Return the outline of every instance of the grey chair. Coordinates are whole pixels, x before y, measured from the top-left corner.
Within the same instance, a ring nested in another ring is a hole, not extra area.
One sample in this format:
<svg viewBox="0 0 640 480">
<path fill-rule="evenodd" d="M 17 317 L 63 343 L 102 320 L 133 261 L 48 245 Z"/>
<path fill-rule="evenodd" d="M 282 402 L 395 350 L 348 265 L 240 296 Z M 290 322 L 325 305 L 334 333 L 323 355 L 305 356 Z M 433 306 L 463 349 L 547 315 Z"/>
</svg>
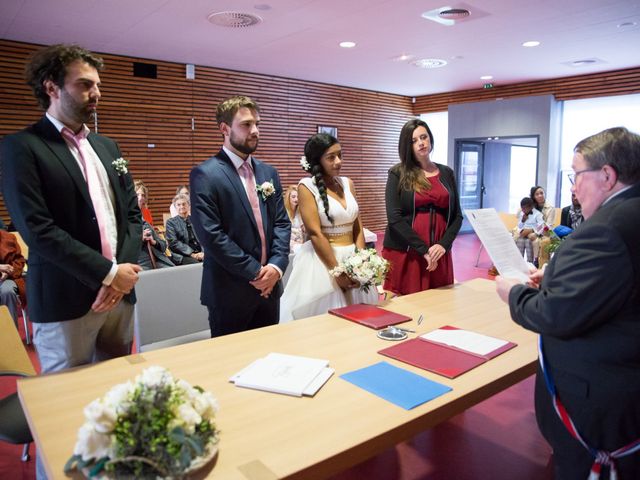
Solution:
<svg viewBox="0 0 640 480">
<path fill-rule="evenodd" d="M 210 331 L 207 308 L 200 303 L 200 291 L 202 275 L 202 263 L 140 272 L 138 281 L 135 287 L 137 301 L 134 310 L 134 326 L 136 350 L 142 352 L 179 344 L 210 338 Z"/>
<path fill-rule="evenodd" d="M 30 360 L 7 307 L 1 305 L 0 310 L 0 376 L 34 376 L 36 372 Z M 26 418 L 16 392 L 0 399 L 0 440 L 14 444 L 24 444 L 22 456 L 22 461 L 29 461 L 29 445 L 33 440 Z"/>
</svg>

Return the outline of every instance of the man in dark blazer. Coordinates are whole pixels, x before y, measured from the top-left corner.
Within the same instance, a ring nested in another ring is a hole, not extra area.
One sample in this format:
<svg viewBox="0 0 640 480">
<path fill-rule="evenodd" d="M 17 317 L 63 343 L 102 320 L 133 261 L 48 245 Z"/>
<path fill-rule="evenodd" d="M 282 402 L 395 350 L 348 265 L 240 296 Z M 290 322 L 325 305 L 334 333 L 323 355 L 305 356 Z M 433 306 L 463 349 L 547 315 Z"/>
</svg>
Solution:
<svg viewBox="0 0 640 480">
<path fill-rule="evenodd" d="M 252 100 L 242 95 L 225 100 L 218 106 L 216 118 L 224 139 L 223 147 L 218 154 L 193 169 L 190 176 L 191 217 L 195 231 L 205 253 L 201 294 L 202 304 L 208 307 L 212 337 L 223 335 L 274 324 L 279 321 L 279 298 L 282 293 L 281 277 L 288 264 L 290 224 L 282 199 L 282 189 L 276 169 L 251 157 L 258 145 L 259 106 Z"/>
<path fill-rule="evenodd" d="M 177 194 L 172 203 L 177 212 L 176 216 L 169 218 L 166 222 L 166 230 L 165 235 L 171 251 L 173 260 L 176 265 L 185 265 L 198 263 L 203 261 L 204 257 L 201 246 L 193 230 L 190 214 L 190 200 L 188 196 L 184 194 Z"/>
<path fill-rule="evenodd" d="M 93 118 L 100 96 L 98 70 L 102 69 L 102 60 L 78 46 L 55 45 L 35 52 L 26 68 L 27 79 L 46 114 L 40 121 L 22 131 L 3 138 L 1 149 L 3 194 L 12 220 L 29 246 L 29 274 L 27 278 L 29 315 L 34 325 L 34 340 L 43 373 L 67 368 L 129 353 L 132 339 L 133 288 L 141 268 L 136 265 L 141 245 L 141 218 L 132 181 L 118 146 L 113 140 L 90 132 L 86 124 Z"/>
<path fill-rule="evenodd" d="M 622 128 L 611 128 L 583 140 L 575 147 L 571 174 L 572 190 L 580 201 L 585 222 L 567 238 L 556 252 L 545 271 L 532 274 L 532 286 L 522 285 L 511 279 L 496 277 L 498 294 L 508 303 L 514 321 L 541 335 L 541 363 L 536 382 L 536 411 L 539 427 L 553 449 L 557 479 L 584 479 L 602 470 L 602 478 L 614 478 L 610 471 L 615 468 L 620 479 L 640 479 L 640 451 L 623 456 L 611 453 L 626 446 L 631 451 L 631 444 L 640 438 L 640 136 Z M 555 411 L 552 399 L 553 384 L 560 401 L 588 449 L 573 435 Z"/>
</svg>

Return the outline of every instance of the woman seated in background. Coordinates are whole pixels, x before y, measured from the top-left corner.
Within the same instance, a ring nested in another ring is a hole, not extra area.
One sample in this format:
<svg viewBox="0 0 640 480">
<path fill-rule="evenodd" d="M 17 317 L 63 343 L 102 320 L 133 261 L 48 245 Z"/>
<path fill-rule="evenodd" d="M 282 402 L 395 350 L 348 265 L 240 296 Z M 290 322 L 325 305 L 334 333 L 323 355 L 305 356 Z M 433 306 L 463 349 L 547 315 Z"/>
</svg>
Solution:
<svg viewBox="0 0 640 480">
<path fill-rule="evenodd" d="M 556 209 L 547 202 L 544 189 L 540 186 L 531 187 L 530 196 L 534 204 L 534 208 L 541 213 L 546 227 L 544 230 L 552 230 L 555 224 Z M 545 236 L 543 231 L 540 235 L 538 241 L 534 243 L 534 263 L 541 268 L 549 259 L 549 255 L 547 249 L 550 244 L 550 238 L 548 234 Z"/>
<path fill-rule="evenodd" d="M 537 258 L 539 246 L 539 236 L 544 230 L 545 224 L 541 212 L 534 208 L 534 201 L 529 197 L 525 197 L 520 201 L 521 209 L 518 213 L 518 223 L 513 232 L 514 239 L 518 248 L 524 256 L 526 250 L 527 259 L 530 263 L 534 263 L 534 258 Z"/>
<path fill-rule="evenodd" d="M 134 189 L 136 193 L 139 207 L 141 211 L 142 215 L 144 221 L 153 226 L 153 218 L 151 213 L 148 207 L 148 189 L 142 180 L 136 180 L 134 183 Z"/>
<path fill-rule="evenodd" d="M 284 197 L 284 204 L 290 220 L 291 224 L 290 252 L 293 253 L 305 242 L 305 231 L 304 227 L 298 206 L 299 203 L 298 198 L 298 191 L 297 186 L 290 186 L 286 191 Z"/>
<path fill-rule="evenodd" d="M 293 261 L 292 271 L 280 302 L 280 323 L 325 313 L 330 309 L 357 303 L 378 304 L 377 289 L 371 288 L 366 292 L 360 289 L 360 285 L 346 274 L 335 277 L 328 272 L 359 249 L 363 249 L 365 244 L 353 182 L 348 178 L 339 176 L 342 163 L 342 149 L 336 138 L 324 132 L 312 136 L 304 146 L 303 169 L 312 175 L 299 181 L 298 188 L 300 213 L 309 239 L 297 251 Z"/>
<path fill-rule="evenodd" d="M 534 208 L 538 210 L 542 215 L 544 223 L 551 229 L 555 223 L 555 208 L 549 204 L 546 200 L 545 193 L 544 189 L 540 186 L 535 186 L 531 188 L 530 197 L 534 204 Z"/>
<path fill-rule="evenodd" d="M 385 200 L 388 224 L 385 233 L 382 254 L 391 264 L 390 271 L 384 284 L 384 289 L 402 295 L 451 284 L 455 281 L 451 253 L 452 244 L 462 224 L 462 214 L 453 170 L 447 166 L 434 163 L 429 159 L 433 146 L 433 135 L 425 121 L 415 119 L 407 122 L 401 130 L 399 141 L 400 162 L 389 169 L 385 195 Z"/>
<path fill-rule="evenodd" d="M 176 196 L 179 195 L 185 195 L 188 199 L 190 194 L 188 185 L 182 185 L 176 188 Z M 178 215 L 177 209 L 176 208 L 174 202 L 170 205 L 170 211 L 171 217 L 174 217 Z M 188 214 L 190 215 L 190 204 Z"/>
<path fill-rule="evenodd" d="M 193 230 L 189 213 L 190 211 L 190 201 L 188 196 L 181 194 L 174 196 L 173 205 L 177 211 L 177 215 L 167 220 L 166 227 L 166 236 L 172 255 L 173 262 L 179 265 L 193 264 L 203 261 L 204 254 Z"/>
</svg>

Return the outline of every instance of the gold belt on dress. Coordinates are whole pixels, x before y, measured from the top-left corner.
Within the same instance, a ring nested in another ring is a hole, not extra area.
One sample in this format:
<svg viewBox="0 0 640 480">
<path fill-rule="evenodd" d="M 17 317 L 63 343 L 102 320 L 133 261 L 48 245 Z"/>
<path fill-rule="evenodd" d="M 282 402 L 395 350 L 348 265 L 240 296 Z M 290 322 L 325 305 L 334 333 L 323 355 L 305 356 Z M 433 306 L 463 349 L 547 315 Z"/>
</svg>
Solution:
<svg viewBox="0 0 640 480">
<path fill-rule="evenodd" d="M 334 245 L 339 245 L 343 246 L 346 245 L 350 245 L 354 243 L 353 236 L 353 232 L 351 231 L 343 234 L 331 235 L 326 235 L 330 243 Z"/>
</svg>

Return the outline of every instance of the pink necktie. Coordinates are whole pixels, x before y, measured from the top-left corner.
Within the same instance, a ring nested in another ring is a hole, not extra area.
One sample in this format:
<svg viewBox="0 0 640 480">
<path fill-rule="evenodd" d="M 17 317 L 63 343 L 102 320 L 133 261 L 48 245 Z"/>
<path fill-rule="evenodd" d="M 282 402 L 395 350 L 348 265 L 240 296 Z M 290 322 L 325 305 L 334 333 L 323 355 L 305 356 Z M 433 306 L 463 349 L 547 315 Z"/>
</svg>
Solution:
<svg viewBox="0 0 640 480">
<path fill-rule="evenodd" d="M 261 264 L 265 265 L 267 260 L 266 249 L 266 244 L 262 219 L 256 188 L 255 176 L 249 164 L 250 160 L 248 160 L 243 163 L 239 169 L 240 175 L 245 179 L 247 192 L 259 232 L 262 247 L 261 252 Z"/>
<path fill-rule="evenodd" d="M 86 138 L 86 134 L 83 128 L 77 136 L 69 129 L 65 127 L 61 131 L 62 136 L 70 143 L 76 147 L 79 159 L 84 171 L 84 175 L 87 182 L 89 192 L 95 212 L 100 234 L 102 252 L 103 256 L 111 261 L 113 258 L 113 254 L 110 242 L 107 235 L 106 220 L 106 208 L 105 203 L 106 193 L 101 191 L 101 187 L 97 172 L 94 165 L 87 158 L 84 154 L 80 141 Z"/>
</svg>

